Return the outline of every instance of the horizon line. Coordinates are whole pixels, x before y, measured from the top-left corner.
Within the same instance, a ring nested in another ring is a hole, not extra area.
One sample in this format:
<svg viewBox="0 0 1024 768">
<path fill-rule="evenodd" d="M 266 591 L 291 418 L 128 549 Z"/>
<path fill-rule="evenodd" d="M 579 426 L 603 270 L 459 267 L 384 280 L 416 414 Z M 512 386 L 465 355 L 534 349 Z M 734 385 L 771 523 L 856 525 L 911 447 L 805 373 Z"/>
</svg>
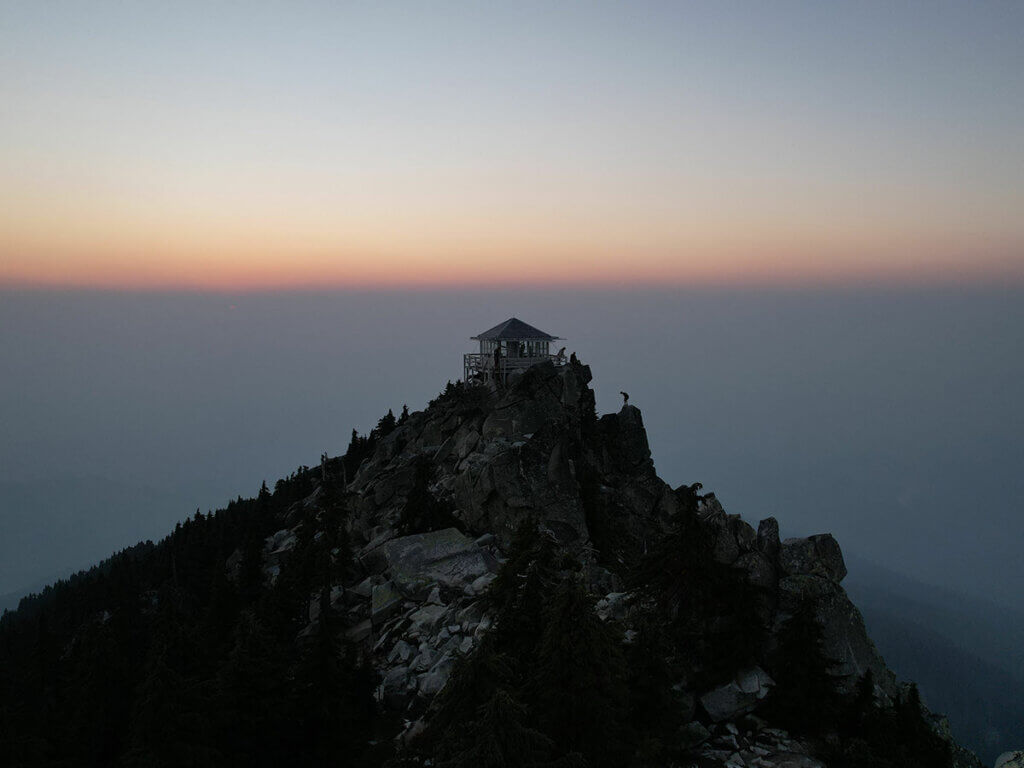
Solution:
<svg viewBox="0 0 1024 768">
<path fill-rule="evenodd" d="M 587 291 L 728 289 L 747 290 L 801 290 L 877 288 L 882 289 L 921 289 L 967 287 L 986 288 L 1024 286 L 1024 265 L 1019 269 L 979 272 L 966 270 L 949 273 L 921 275 L 896 274 L 782 275 L 764 274 L 740 278 L 707 276 L 669 279 L 650 277 L 634 279 L 566 279 L 562 278 L 495 281 L 475 280 L 427 280 L 303 281 L 273 282 L 180 281 L 164 282 L 137 280 L 111 281 L 11 280 L 0 279 L 0 291 L 32 293 L 140 293 L 163 294 L 183 293 L 196 294 L 263 294 L 347 292 L 423 292 L 537 290 L 583 290 Z"/>
</svg>

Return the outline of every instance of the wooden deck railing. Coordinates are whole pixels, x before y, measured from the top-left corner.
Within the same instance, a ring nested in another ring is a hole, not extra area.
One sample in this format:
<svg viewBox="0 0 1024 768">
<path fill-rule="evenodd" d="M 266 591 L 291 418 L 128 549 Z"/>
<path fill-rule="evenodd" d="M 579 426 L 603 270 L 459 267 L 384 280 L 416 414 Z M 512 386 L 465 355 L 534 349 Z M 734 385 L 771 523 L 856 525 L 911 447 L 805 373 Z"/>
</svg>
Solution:
<svg viewBox="0 0 1024 768">
<path fill-rule="evenodd" d="M 557 365 L 565 365 L 568 361 L 568 357 L 564 355 L 555 355 L 549 354 L 519 357 L 510 357 L 502 356 L 499 360 L 499 368 L 495 377 L 495 361 L 493 355 L 484 353 L 465 353 L 464 358 L 464 380 L 468 382 L 475 380 L 493 380 L 497 378 L 504 381 L 509 374 L 521 371 L 539 363 L 550 361 Z"/>
</svg>

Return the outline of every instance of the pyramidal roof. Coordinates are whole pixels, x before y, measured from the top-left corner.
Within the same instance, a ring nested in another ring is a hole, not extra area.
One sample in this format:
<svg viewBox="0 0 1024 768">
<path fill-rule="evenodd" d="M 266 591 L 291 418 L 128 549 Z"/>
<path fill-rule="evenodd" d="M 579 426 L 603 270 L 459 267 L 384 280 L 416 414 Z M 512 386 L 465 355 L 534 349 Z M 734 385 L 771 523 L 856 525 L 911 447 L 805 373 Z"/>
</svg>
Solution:
<svg viewBox="0 0 1024 768">
<path fill-rule="evenodd" d="M 527 340 L 531 339 L 548 340 L 555 340 L 560 338 L 549 334 L 529 325 L 518 319 L 513 317 L 478 335 L 471 338 L 475 340 Z"/>
</svg>

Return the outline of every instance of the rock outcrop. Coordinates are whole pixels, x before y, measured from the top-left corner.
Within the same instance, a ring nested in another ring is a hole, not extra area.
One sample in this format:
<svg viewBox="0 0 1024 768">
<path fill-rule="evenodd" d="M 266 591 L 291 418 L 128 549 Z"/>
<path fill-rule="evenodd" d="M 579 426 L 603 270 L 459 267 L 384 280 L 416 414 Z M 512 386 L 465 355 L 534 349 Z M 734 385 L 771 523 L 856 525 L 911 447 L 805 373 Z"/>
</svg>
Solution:
<svg viewBox="0 0 1024 768">
<path fill-rule="evenodd" d="M 774 683 L 770 676 L 758 666 L 741 671 L 729 682 L 704 694 L 699 700 L 712 720 L 718 722 L 735 719 L 754 710 L 768 695 Z"/>
<path fill-rule="evenodd" d="M 622 623 L 627 641 L 634 637 L 632 596 L 624 590 L 625 564 L 636 560 L 681 511 L 679 494 L 656 475 L 640 409 L 630 405 L 597 419 L 589 367 L 575 363 L 560 367 L 547 363 L 530 368 L 501 389 L 481 385 L 456 387 L 381 438 L 346 488 L 347 523 L 360 573 L 333 593 L 329 608 L 347 617 L 349 641 L 358 643 L 380 674 L 379 700 L 406 720 L 405 739 L 422 729 L 420 718 L 446 684 L 457 659 L 473 652 L 495 620 L 482 596 L 503 562 L 514 533 L 523 520 L 533 519 L 584 566 L 600 619 Z M 862 617 L 840 585 L 847 572 L 840 547 L 830 533 L 781 541 L 775 518 L 762 519 L 756 529 L 709 495 L 701 499 L 694 513 L 713 543 L 713 560 L 730 568 L 764 597 L 759 607 L 769 650 L 779 629 L 802 606 L 810 606 L 823 631 L 826 655 L 838 663 L 833 671 L 839 688 L 851 691 L 866 671 L 871 670 L 880 702 L 894 702 L 900 689 L 867 634 Z M 680 743 L 693 749 L 704 765 L 821 766 L 810 745 L 768 727 L 755 716 L 775 683 L 764 669 L 752 665 L 711 689 L 691 692 L 706 718 L 680 725 Z M 296 540 L 297 532 L 285 529 L 266 540 L 268 576 Z M 448 521 L 437 530 L 409 531 L 410 509 L 427 505 Z"/>
<path fill-rule="evenodd" d="M 1024 750 L 1001 753 L 994 764 L 994 768 L 1024 768 Z"/>
</svg>

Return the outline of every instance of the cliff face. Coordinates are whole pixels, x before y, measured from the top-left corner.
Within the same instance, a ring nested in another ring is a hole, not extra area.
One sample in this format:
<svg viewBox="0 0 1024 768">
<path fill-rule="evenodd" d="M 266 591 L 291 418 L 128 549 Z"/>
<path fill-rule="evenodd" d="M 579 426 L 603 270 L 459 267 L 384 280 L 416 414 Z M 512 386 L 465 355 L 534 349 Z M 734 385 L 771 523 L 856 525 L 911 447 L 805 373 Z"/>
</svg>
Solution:
<svg viewBox="0 0 1024 768">
<path fill-rule="evenodd" d="M 430 492 L 450 509 L 468 531 L 492 534 L 505 546 L 522 520 L 538 517 L 564 547 L 590 547 L 599 533 L 590 528 L 614 524 L 618 533 L 626 535 L 611 547 L 618 556 L 643 546 L 643 540 L 676 510 L 674 493 L 655 474 L 639 409 L 629 406 L 596 420 L 589 367 L 577 364 L 560 368 L 548 363 L 531 368 L 500 392 L 476 386 L 441 398 L 425 411 L 413 414 L 382 441 L 370 459 L 361 466 L 350 487 L 358 496 L 358 526 L 394 526 L 415 480 L 417 463 L 427 461 L 430 468 Z"/>
<path fill-rule="evenodd" d="M 830 534 L 780 541 L 775 519 L 761 520 L 756 529 L 737 515 L 728 515 L 712 494 L 701 498 L 686 488 L 672 489 L 655 473 L 640 409 L 630 406 L 596 419 L 589 367 L 575 363 L 559 368 L 549 364 L 534 367 L 502 389 L 456 386 L 385 436 L 347 484 L 348 532 L 356 547 L 359 574 L 333 591 L 330 609 L 346 617 L 349 639 L 361 643 L 381 677 L 379 700 L 406 719 L 400 742 L 409 743 L 429 725 L 434 697 L 444 689 L 458 660 L 471 655 L 496 622 L 493 603 L 484 598 L 511 547 L 514 534 L 525 521 L 534 523 L 577 560 L 601 620 L 619 622 L 629 643 L 645 599 L 629 582 L 631 570 L 680 517 L 691 514 L 708 544 L 713 562 L 729 568 L 757 595 L 756 616 L 764 631 L 753 661 L 772 658 L 786 623 L 802 610 L 810 612 L 820 628 L 823 648 L 836 689 L 850 696 L 869 670 L 878 706 L 887 707 L 907 697 L 867 636 L 863 620 L 840 586 L 846 571 L 840 547 Z M 814 743 L 794 738 L 754 716 L 777 684 L 762 663 L 747 661 L 727 677 L 709 683 L 705 675 L 683 673 L 678 688 L 685 703 L 680 740 L 712 764 L 817 765 Z M 295 537 L 283 530 L 267 541 L 270 568 Z M 314 634 L 318 602 L 312 599 L 308 634 Z M 957 764 L 974 765 L 970 755 L 960 753 Z"/>
</svg>

